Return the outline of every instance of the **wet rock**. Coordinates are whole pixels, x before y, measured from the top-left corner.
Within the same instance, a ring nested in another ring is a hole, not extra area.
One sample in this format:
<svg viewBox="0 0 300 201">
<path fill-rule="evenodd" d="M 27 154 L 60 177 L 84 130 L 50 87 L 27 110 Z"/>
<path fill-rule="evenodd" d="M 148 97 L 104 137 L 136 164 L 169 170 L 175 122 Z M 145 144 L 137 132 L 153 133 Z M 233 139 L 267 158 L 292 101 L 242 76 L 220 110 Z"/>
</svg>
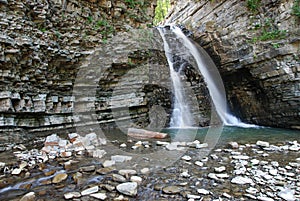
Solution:
<svg viewBox="0 0 300 201">
<path fill-rule="evenodd" d="M 208 195 L 210 192 L 208 190 L 202 189 L 197 189 L 197 192 L 200 194 L 204 195 Z"/>
<path fill-rule="evenodd" d="M 257 141 L 256 144 L 257 146 L 264 147 L 269 147 L 270 146 L 269 142 L 261 141 Z"/>
<path fill-rule="evenodd" d="M 202 143 L 204 144 L 196 144 L 196 147 L 195 148 L 199 149 L 208 147 L 208 144 L 206 143 Z"/>
<path fill-rule="evenodd" d="M 118 174 L 112 174 L 112 177 L 113 181 L 120 182 L 125 182 L 126 180 L 126 178 Z"/>
<path fill-rule="evenodd" d="M 67 179 L 68 175 L 65 173 L 57 173 L 59 174 L 55 175 L 52 181 L 52 183 L 57 184 L 61 182 L 62 182 Z"/>
<path fill-rule="evenodd" d="M 113 166 L 113 164 L 114 166 L 116 162 L 112 160 L 106 160 L 105 162 L 104 160 L 103 166 L 104 168 Z"/>
<path fill-rule="evenodd" d="M 257 200 L 264 201 L 273 201 L 275 200 L 269 197 L 263 196 L 259 196 L 258 195 Z"/>
<path fill-rule="evenodd" d="M 225 166 L 220 166 L 222 167 L 215 167 L 214 170 L 215 172 L 220 173 L 225 171 L 226 170 Z"/>
<path fill-rule="evenodd" d="M 113 171 L 114 171 L 114 169 L 109 167 L 104 167 L 106 168 L 101 168 L 95 171 L 99 174 L 104 175 L 105 175 Z"/>
<path fill-rule="evenodd" d="M 107 195 L 104 193 L 94 193 L 96 194 L 91 194 L 90 196 L 97 199 L 102 200 L 103 200 L 107 199 Z"/>
<path fill-rule="evenodd" d="M 67 199 L 80 198 L 81 196 L 82 195 L 78 192 L 69 192 L 64 194 L 64 198 Z"/>
<path fill-rule="evenodd" d="M 137 174 L 137 171 L 136 170 L 128 169 L 121 169 L 123 170 L 119 170 L 119 174 L 124 176 L 129 175 L 133 175 Z"/>
<path fill-rule="evenodd" d="M 116 189 L 121 193 L 125 195 L 131 196 L 135 196 L 137 193 L 137 186 L 138 186 L 136 182 L 128 182 L 124 183 L 117 185 Z"/>
<path fill-rule="evenodd" d="M 283 200 L 290 201 L 295 201 L 296 199 L 294 193 L 295 195 L 295 191 L 288 188 L 284 188 L 278 193 L 278 197 L 282 198 Z"/>
<path fill-rule="evenodd" d="M 204 165 L 203 162 L 197 161 L 196 160 L 195 165 L 196 165 L 200 167 L 202 167 Z"/>
<path fill-rule="evenodd" d="M 150 169 L 148 168 L 144 168 L 140 170 L 142 174 L 148 174 L 150 171 Z"/>
<path fill-rule="evenodd" d="M 130 179 L 131 182 L 135 182 L 139 184 L 141 183 L 143 179 L 141 177 L 137 176 L 131 176 Z"/>
<path fill-rule="evenodd" d="M 169 194 L 177 194 L 181 192 L 181 188 L 178 186 L 166 186 L 168 187 L 164 187 L 162 190 L 164 193 Z"/>
<path fill-rule="evenodd" d="M 81 167 L 80 170 L 82 172 L 91 172 L 95 170 L 95 166 L 93 165 L 91 166 Z"/>
<path fill-rule="evenodd" d="M 234 149 L 238 149 L 239 148 L 239 144 L 236 142 L 229 142 L 228 144 L 230 148 Z"/>
<path fill-rule="evenodd" d="M 231 183 L 243 185 L 246 184 L 252 184 L 254 183 L 252 179 L 248 177 L 236 176 L 238 177 L 234 177 L 231 181 Z"/>
<path fill-rule="evenodd" d="M 192 158 L 190 156 L 186 155 L 180 158 L 183 160 L 188 161 L 190 161 Z"/>
<path fill-rule="evenodd" d="M 22 201 L 35 201 L 35 197 L 36 197 L 34 192 L 30 192 L 26 194 L 19 200 Z"/>
<path fill-rule="evenodd" d="M 98 192 L 99 191 L 99 187 L 98 186 L 94 186 L 94 187 L 89 188 L 82 191 L 81 194 L 83 196 L 93 194 Z"/>
</svg>

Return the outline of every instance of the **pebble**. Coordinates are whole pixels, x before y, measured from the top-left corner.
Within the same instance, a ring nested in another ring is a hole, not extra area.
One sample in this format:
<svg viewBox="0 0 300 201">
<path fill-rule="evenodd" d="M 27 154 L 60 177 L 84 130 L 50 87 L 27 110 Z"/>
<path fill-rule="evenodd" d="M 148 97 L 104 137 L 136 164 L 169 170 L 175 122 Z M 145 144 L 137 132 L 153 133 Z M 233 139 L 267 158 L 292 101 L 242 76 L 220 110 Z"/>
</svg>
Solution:
<svg viewBox="0 0 300 201">
<path fill-rule="evenodd" d="M 69 193 L 65 193 L 64 196 L 65 199 L 70 199 L 77 198 L 81 197 L 81 194 L 78 192 L 67 192 Z"/>
<path fill-rule="evenodd" d="M 178 186 L 168 186 L 166 187 L 165 187 L 162 189 L 164 193 L 169 194 L 176 194 L 181 192 L 181 188 Z"/>
<path fill-rule="evenodd" d="M 204 189 L 197 189 L 197 192 L 200 194 L 204 195 L 208 195 L 210 192 L 208 190 Z"/>
<path fill-rule="evenodd" d="M 55 175 L 52 181 L 52 183 L 57 184 L 57 183 L 61 183 L 63 181 L 67 179 L 68 175 L 65 173 L 60 173 L 56 175 Z"/>
<path fill-rule="evenodd" d="M 126 180 L 126 178 L 121 175 L 117 174 L 113 174 L 112 177 L 113 181 L 120 182 L 125 182 Z"/>
<path fill-rule="evenodd" d="M 107 197 L 108 196 L 104 193 L 97 193 L 93 194 L 90 194 L 91 197 L 101 200 L 105 200 Z"/>
<path fill-rule="evenodd" d="M 123 170 L 119 170 L 119 174 L 124 176 L 129 175 L 133 175 L 137 174 L 137 171 L 136 170 L 128 169 L 121 169 Z"/>
<path fill-rule="evenodd" d="M 247 177 L 237 176 L 238 177 L 234 177 L 231 181 L 231 183 L 244 185 L 245 184 L 250 184 L 254 183 L 253 180 Z"/>
<path fill-rule="evenodd" d="M 89 188 L 82 191 L 81 194 L 82 196 L 91 194 L 95 193 L 99 191 L 99 186 L 95 186 L 90 188 Z"/>
<path fill-rule="evenodd" d="M 182 160 L 189 161 L 191 160 L 191 157 L 187 155 L 183 155 L 185 156 L 181 157 Z"/>
<path fill-rule="evenodd" d="M 34 192 L 30 192 L 26 194 L 18 201 L 35 201 L 35 197 L 36 197 Z"/>
<path fill-rule="evenodd" d="M 214 170 L 215 172 L 220 173 L 225 171 L 226 169 L 226 167 L 224 166 L 220 166 L 222 167 L 215 167 Z"/>
<path fill-rule="evenodd" d="M 142 178 L 138 176 L 131 176 L 130 179 L 131 182 L 135 182 L 139 184 L 142 182 Z"/>
<path fill-rule="evenodd" d="M 117 185 L 116 189 L 121 193 L 125 195 L 131 196 L 135 196 L 137 193 L 137 186 L 138 186 L 136 182 L 128 182 L 124 183 Z"/>
<path fill-rule="evenodd" d="M 80 170 L 82 172 L 91 172 L 95 170 L 95 166 L 93 165 L 91 166 L 81 167 Z"/>
<path fill-rule="evenodd" d="M 269 147 L 270 146 L 269 142 L 261 141 L 257 141 L 256 144 L 257 146 L 264 147 Z"/>
<path fill-rule="evenodd" d="M 116 162 L 112 160 L 106 160 L 105 162 L 104 160 L 103 166 L 104 168 L 109 167 L 110 167 L 114 166 Z"/>
</svg>

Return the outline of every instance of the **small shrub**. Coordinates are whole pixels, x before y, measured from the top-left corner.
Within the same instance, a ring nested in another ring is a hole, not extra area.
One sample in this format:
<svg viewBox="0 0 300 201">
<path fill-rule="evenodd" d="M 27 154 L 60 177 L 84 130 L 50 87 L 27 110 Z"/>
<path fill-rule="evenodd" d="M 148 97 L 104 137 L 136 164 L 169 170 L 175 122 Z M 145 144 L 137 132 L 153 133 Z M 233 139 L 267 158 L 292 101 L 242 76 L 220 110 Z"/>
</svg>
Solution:
<svg viewBox="0 0 300 201">
<path fill-rule="evenodd" d="M 300 0 L 295 0 L 292 8 L 292 14 L 295 15 L 300 18 Z"/>
<path fill-rule="evenodd" d="M 259 0 L 247 0 L 247 6 L 249 10 L 255 13 L 256 11 L 257 13 L 260 6 L 261 1 Z"/>
</svg>

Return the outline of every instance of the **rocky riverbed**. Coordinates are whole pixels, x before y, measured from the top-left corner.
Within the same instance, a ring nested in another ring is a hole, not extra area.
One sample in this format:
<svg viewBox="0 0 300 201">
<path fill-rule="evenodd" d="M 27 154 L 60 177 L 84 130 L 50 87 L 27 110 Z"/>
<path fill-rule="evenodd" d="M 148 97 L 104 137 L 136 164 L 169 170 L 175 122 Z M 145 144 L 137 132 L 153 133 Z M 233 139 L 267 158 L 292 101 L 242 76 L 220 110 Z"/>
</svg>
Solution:
<svg viewBox="0 0 300 201">
<path fill-rule="evenodd" d="M 259 140 L 251 144 L 239 144 L 239 142 L 229 142 L 223 145 L 210 149 L 209 145 L 197 140 L 189 142 L 174 142 L 170 140 L 160 141 L 154 140 L 142 141 L 133 139 L 121 140 L 109 140 L 97 137 L 96 133 L 89 133 L 82 137 L 75 132 L 63 137 L 53 134 L 44 139 L 42 138 L 31 143 L 30 147 L 22 144 L 7 146 L 5 151 L 0 154 L 0 200 L 20 200 L 24 201 L 37 200 L 167 200 L 258 200 L 266 201 L 279 200 L 300 200 L 300 157 L 299 153 L 300 145 L 297 141 L 279 141 L 275 143 Z M 158 164 L 154 156 L 161 157 Z"/>
</svg>

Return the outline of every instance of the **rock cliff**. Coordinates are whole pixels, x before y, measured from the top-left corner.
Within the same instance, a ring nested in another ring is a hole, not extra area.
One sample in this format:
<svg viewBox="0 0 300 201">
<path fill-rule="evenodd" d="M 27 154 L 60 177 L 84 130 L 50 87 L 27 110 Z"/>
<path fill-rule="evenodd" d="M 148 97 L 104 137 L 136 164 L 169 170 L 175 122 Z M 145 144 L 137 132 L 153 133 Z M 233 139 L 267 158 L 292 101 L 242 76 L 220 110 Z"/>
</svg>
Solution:
<svg viewBox="0 0 300 201">
<path fill-rule="evenodd" d="M 195 40 L 210 54 L 219 69 L 226 89 L 229 105 L 232 112 L 244 121 L 262 125 L 278 127 L 295 128 L 300 128 L 300 60 L 299 56 L 300 50 L 300 19 L 294 10 L 300 6 L 299 1 L 289 0 L 272 0 L 250 1 L 224 0 L 204 1 L 189 0 L 185 1 L 172 1 L 172 8 L 165 23 L 174 23 L 181 24 L 193 31 Z"/>
<path fill-rule="evenodd" d="M 59 128 L 72 128 L 76 118 L 73 114 L 75 98 L 73 92 L 74 84 L 81 67 L 86 59 L 95 49 L 103 46 L 114 34 L 124 32 L 134 28 L 138 29 L 152 26 L 156 1 L 120 1 L 100 0 L 78 1 L 70 0 L 45 0 L 25 1 L 5 0 L 0 2 L 0 25 L 1 29 L 0 38 L 0 127 L 2 131 L 17 131 L 23 128 L 33 131 L 51 130 Z M 113 69 L 109 76 L 113 77 L 125 71 L 127 64 L 111 62 Z M 3 135 L 0 139 L 9 137 L 9 135 Z M 103 121 L 108 117 L 101 117 Z M 136 109 L 142 114 L 141 109 Z"/>
</svg>

